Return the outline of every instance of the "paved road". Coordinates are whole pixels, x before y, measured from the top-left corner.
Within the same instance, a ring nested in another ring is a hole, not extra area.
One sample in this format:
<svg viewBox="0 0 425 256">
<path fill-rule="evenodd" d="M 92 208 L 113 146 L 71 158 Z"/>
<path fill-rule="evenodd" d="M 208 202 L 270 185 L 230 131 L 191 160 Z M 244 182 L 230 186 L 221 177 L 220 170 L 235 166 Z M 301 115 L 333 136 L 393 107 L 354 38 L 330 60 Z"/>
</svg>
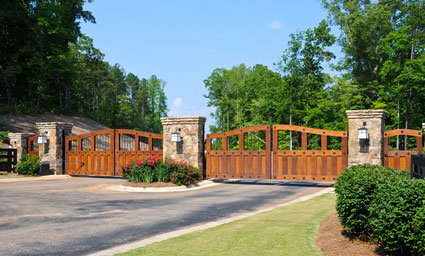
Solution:
<svg viewBox="0 0 425 256">
<path fill-rule="evenodd" d="M 303 186 L 261 182 L 225 182 L 216 186 L 192 191 L 165 193 L 137 193 L 113 192 L 106 189 L 110 185 L 124 183 L 121 179 L 79 177 L 74 178 L 51 180 L 22 181 L 10 183 L 0 183 L 0 255 L 83 255 L 182 228 L 250 211 L 285 202 L 300 196 L 319 191 L 324 187 Z"/>
</svg>

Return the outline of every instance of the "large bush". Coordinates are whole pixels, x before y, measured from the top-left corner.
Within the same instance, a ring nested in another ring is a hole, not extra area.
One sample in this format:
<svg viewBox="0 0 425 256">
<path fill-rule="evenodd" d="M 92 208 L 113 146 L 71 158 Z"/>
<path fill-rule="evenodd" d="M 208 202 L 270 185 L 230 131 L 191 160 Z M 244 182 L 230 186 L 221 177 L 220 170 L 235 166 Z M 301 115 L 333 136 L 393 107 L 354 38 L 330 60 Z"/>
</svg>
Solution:
<svg viewBox="0 0 425 256">
<path fill-rule="evenodd" d="M 40 161 L 40 157 L 27 154 L 23 154 L 21 158 L 19 163 L 17 165 L 15 171 L 19 174 L 24 175 L 28 175 L 37 176 L 39 175 Z"/>
<path fill-rule="evenodd" d="M 376 191 L 370 206 L 370 210 L 371 214 L 370 221 L 373 231 L 372 236 L 382 243 L 387 252 L 405 255 L 425 255 L 425 180 L 407 179 L 389 180 L 380 185 Z"/>
<path fill-rule="evenodd" d="M 393 180 L 406 175 L 403 172 L 393 169 L 380 166 L 370 165 L 357 165 L 346 169 L 338 179 L 335 185 L 335 191 L 337 195 L 337 199 L 336 208 L 342 225 L 348 233 L 363 236 L 370 236 L 372 229 L 369 222 L 370 218 L 370 212 L 369 207 L 373 197 L 373 195 L 379 184 L 383 183 L 386 180 Z"/>
<path fill-rule="evenodd" d="M 133 161 L 125 166 L 122 165 L 123 177 L 129 181 L 135 183 L 144 182 L 149 183 L 158 181 L 163 182 L 171 182 L 177 185 L 189 185 L 194 183 L 200 179 L 200 173 L 199 169 L 187 164 L 186 162 L 177 162 L 171 159 L 163 161 L 163 160 L 156 156 L 152 157 L 149 157 L 143 160 Z"/>
</svg>

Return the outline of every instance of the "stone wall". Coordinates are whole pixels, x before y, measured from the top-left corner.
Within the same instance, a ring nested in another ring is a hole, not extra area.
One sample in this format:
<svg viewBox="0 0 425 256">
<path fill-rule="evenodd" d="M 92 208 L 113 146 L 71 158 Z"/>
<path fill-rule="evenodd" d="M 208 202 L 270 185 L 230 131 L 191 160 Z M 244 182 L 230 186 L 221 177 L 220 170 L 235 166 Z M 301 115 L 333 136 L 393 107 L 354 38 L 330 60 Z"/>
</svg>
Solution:
<svg viewBox="0 0 425 256">
<path fill-rule="evenodd" d="M 206 118 L 197 116 L 195 117 L 171 117 L 161 118 L 163 126 L 163 150 L 164 158 L 171 158 L 178 161 L 183 160 L 194 166 L 199 168 L 202 173 L 204 166 L 203 162 L 204 160 L 204 135 Z M 172 133 L 179 129 L 180 129 L 180 134 L 183 139 L 180 143 L 171 141 Z"/>
<path fill-rule="evenodd" d="M 348 149 L 349 153 L 348 158 L 348 165 L 350 166 L 358 164 L 368 164 L 383 165 L 383 134 L 385 130 L 385 119 L 387 112 L 381 109 L 375 110 L 348 110 L 346 111 L 349 121 L 349 134 Z M 360 142 L 358 138 L 358 128 L 364 126 L 364 122 L 369 134 L 369 140 Z"/>
<path fill-rule="evenodd" d="M 56 174 L 63 174 L 64 160 L 64 153 L 63 148 L 64 136 L 68 136 L 71 135 L 72 124 L 67 123 L 63 122 L 39 122 L 35 124 L 39 130 L 40 135 L 43 135 L 47 137 L 47 144 L 39 144 L 39 155 L 42 162 L 48 162 L 50 165 L 50 169 Z"/>
<path fill-rule="evenodd" d="M 12 145 L 12 148 L 17 149 L 17 156 L 18 162 L 19 162 L 23 154 L 29 153 L 28 152 L 28 145 L 27 141 L 28 137 L 34 136 L 34 134 L 28 133 L 10 133 L 8 134 L 10 141 L 10 145 Z"/>
</svg>

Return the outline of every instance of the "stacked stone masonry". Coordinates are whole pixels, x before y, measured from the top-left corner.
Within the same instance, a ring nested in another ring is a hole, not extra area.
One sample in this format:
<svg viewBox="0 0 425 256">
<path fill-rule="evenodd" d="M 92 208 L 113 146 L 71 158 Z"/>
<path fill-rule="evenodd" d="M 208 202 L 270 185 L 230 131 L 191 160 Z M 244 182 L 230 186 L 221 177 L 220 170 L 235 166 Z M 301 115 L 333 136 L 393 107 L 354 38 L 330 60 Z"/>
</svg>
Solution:
<svg viewBox="0 0 425 256">
<path fill-rule="evenodd" d="M 195 116 L 197 117 L 171 117 L 161 118 L 163 126 L 163 152 L 164 158 L 171 158 L 178 161 L 182 161 L 183 160 L 203 171 L 204 143 L 205 117 Z M 183 139 L 181 143 L 171 141 L 172 133 L 178 131 Z"/>
<path fill-rule="evenodd" d="M 63 169 L 64 165 L 63 158 L 63 148 L 64 136 L 70 136 L 73 125 L 68 123 L 62 122 L 40 122 L 36 124 L 40 134 L 47 137 L 47 144 L 39 144 L 39 155 L 42 162 L 48 162 L 52 171 L 56 174 L 63 174 Z"/>
<path fill-rule="evenodd" d="M 17 157 L 18 161 L 21 159 L 22 155 L 28 153 L 27 138 L 34 135 L 35 134 L 27 133 L 9 133 L 8 136 L 10 140 L 10 145 L 12 145 L 12 148 L 17 149 Z"/>
<path fill-rule="evenodd" d="M 375 110 L 347 110 L 346 113 L 349 120 L 349 134 L 348 149 L 349 153 L 348 160 L 348 165 L 350 166 L 358 164 L 368 164 L 383 165 L 383 136 L 385 129 L 385 118 L 387 115 L 387 111 L 380 109 Z M 368 131 L 370 139 L 362 144 L 358 138 L 358 128 L 364 126 Z"/>
</svg>

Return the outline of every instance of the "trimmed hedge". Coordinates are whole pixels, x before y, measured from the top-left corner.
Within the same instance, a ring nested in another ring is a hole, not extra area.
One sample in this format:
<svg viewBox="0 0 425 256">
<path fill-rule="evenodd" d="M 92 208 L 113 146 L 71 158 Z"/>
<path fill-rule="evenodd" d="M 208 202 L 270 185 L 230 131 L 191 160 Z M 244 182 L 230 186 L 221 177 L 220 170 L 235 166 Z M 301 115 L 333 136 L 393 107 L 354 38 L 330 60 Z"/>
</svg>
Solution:
<svg viewBox="0 0 425 256">
<path fill-rule="evenodd" d="M 421 180 L 400 179 L 395 181 L 387 181 L 380 185 L 376 192 L 369 208 L 371 213 L 370 224 L 373 229 L 372 236 L 383 243 L 384 249 L 388 252 L 393 252 L 405 255 L 425 255 L 425 182 Z"/>
<path fill-rule="evenodd" d="M 346 169 L 338 179 L 335 185 L 335 191 L 337 195 L 337 202 L 336 206 L 340 219 L 342 225 L 348 233 L 360 236 L 366 238 L 373 238 L 383 245 L 384 249 L 388 252 L 393 254 L 410 255 L 425 255 L 425 180 L 414 180 L 410 179 L 410 173 L 380 166 L 366 165 L 357 165 Z"/>
<path fill-rule="evenodd" d="M 370 236 L 372 229 L 369 223 L 370 214 L 369 207 L 375 191 L 379 184 L 383 183 L 386 180 L 391 180 L 398 179 L 404 176 L 403 172 L 393 169 L 380 166 L 368 165 L 358 165 L 347 168 L 338 179 L 335 185 L 335 191 L 337 195 L 337 199 L 336 208 L 342 225 L 348 233 L 361 236 Z"/>
</svg>

